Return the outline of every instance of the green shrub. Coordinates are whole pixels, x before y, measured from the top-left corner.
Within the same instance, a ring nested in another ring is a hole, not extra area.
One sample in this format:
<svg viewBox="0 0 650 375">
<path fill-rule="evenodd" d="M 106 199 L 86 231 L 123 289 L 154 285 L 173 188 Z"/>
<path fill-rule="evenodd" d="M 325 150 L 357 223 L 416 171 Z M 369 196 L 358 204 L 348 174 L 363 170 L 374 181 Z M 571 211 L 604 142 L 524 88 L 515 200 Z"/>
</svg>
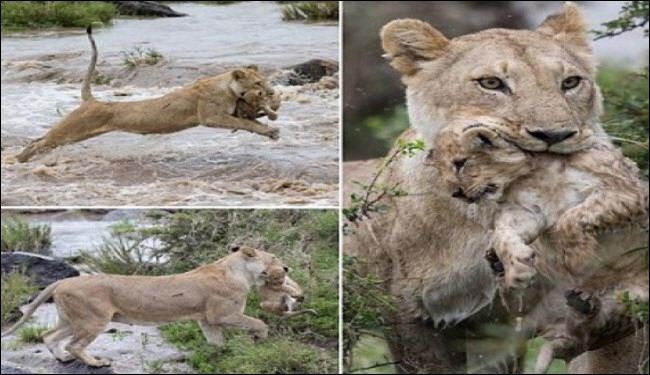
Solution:
<svg viewBox="0 0 650 375">
<path fill-rule="evenodd" d="M 282 5 L 282 9 L 283 19 L 286 21 L 303 20 L 314 21 L 338 21 L 339 17 L 339 3 L 336 1 L 305 1 L 301 2 L 293 2 Z"/>
<path fill-rule="evenodd" d="M 7 252 L 20 251 L 41 254 L 48 254 L 51 246 L 51 227 L 48 225 L 32 225 L 16 217 L 12 217 L 2 222 L 1 227 L 1 252 Z"/>
<path fill-rule="evenodd" d="M 117 13 L 115 6 L 107 2 L 91 1 L 86 2 L 76 1 L 2 1 L 1 8 L 2 28 L 37 28 L 60 27 L 85 27 L 93 22 L 97 22 L 108 23 Z"/>
<path fill-rule="evenodd" d="M 18 341 L 23 344 L 32 344 L 43 343 L 43 333 L 47 332 L 49 327 L 41 326 L 26 326 L 19 329 L 17 333 L 18 337 Z"/>
<path fill-rule="evenodd" d="M 102 243 L 93 250 L 84 250 L 79 253 L 79 258 L 78 262 L 83 264 L 93 271 L 110 274 L 135 275 L 158 275 L 166 273 L 163 265 L 152 256 L 153 249 L 149 248 L 147 244 L 149 237 L 141 235 L 133 224 L 127 221 L 123 221 L 112 226 L 110 235 L 104 238 Z"/>
<path fill-rule="evenodd" d="M 0 289 L 1 293 L 1 299 L 0 303 L 1 309 L 1 320 L 2 324 L 6 324 L 15 320 L 21 316 L 19 309 L 19 307 L 28 301 L 29 297 L 37 292 L 38 288 L 33 285 L 27 277 L 20 273 L 12 272 L 2 277 Z"/>
<path fill-rule="evenodd" d="M 225 347 L 218 349 L 211 345 L 207 344 L 197 324 L 192 322 L 189 323 L 174 323 L 161 327 L 162 334 L 167 340 L 190 352 L 188 363 L 195 369 L 201 373 L 218 373 L 235 374 L 250 373 L 265 374 L 288 373 L 337 373 L 335 351 L 326 352 L 317 347 L 297 341 L 288 337 L 270 337 L 259 342 L 255 342 L 244 334 L 231 332 L 225 334 L 228 338 Z"/>
</svg>

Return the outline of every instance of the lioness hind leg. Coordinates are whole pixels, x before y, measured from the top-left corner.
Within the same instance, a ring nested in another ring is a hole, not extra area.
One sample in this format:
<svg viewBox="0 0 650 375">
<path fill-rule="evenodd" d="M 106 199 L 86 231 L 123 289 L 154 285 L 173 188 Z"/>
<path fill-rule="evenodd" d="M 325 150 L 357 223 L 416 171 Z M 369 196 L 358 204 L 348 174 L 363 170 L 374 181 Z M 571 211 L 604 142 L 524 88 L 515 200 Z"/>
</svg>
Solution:
<svg viewBox="0 0 650 375">
<path fill-rule="evenodd" d="M 99 321 L 75 321 L 75 326 L 73 329 L 73 336 L 71 341 L 66 346 L 66 350 L 82 362 L 91 367 L 103 367 L 112 365 L 108 359 L 97 358 L 89 355 L 85 350 L 87 346 L 95 340 L 98 335 L 102 333 L 110 321 L 110 318 L 105 320 L 102 316 Z"/>
<path fill-rule="evenodd" d="M 213 345 L 217 347 L 221 347 L 225 345 L 225 339 L 222 330 L 219 326 L 210 324 L 204 320 L 198 321 L 199 326 L 203 333 L 208 343 Z"/>
<path fill-rule="evenodd" d="M 68 323 L 61 321 L 58 326 L 43 335 L 43 341 L 48 349 L 56 359 L 62 362 L 68 362 L 76 359 L 73 355 L 67 352 L 62 348 L 62 344 L 65 339 L 72 336 L 73 332 L 71 327 Z"/>
</svg>

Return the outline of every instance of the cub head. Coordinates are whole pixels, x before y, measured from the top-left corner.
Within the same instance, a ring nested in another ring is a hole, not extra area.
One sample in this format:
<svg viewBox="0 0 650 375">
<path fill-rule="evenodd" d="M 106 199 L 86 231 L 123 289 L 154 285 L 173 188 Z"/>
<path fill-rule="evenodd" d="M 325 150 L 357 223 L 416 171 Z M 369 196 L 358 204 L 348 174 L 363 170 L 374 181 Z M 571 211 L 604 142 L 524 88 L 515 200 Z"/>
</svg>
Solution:
<svg viewBox="0 0 650 375">
<path fill-rule="evenodd" d="M 437 169 L 451 196 L 473 203 L 483 198 L 493 200 L 500 200 L 504 192 L 511 183 L 531 170 L 529 155 L 500 136 L 495 128 L 480 123 L 466 126 L 460 129 L 452 127 L 442 130 L 436 139 L 432 157 L 434 165 Z"/>
<path fill-rule="evenodd" d="M 262 275 L 266 286 L 273 287 L 278 287 L 284 285 L 287 275 L 288 271 L 288 267 L 272 266 L 267 268 Z"/>
<path fill-rule="evenodd" d="M 407 101 L 411 125 L 428 142 L 433 141 L 439 131 L 453 118 L 470 118 L 476 116 L 488 116 L 500 119 L 509 126 L 501 131 L 502 135 L 522 148 L 531 151 L 548 151 L 558 153 L 570 153 L 586 148 L 589 144 L 593 133 L 602 131 L 597 121 L 601 111 L 601 95 L 595 80 L 596 67 L 589 43 L 586 24 L 578 7 L 572 3 L 566 3 L 562 11 L 549 17 L 535 30 L 491 29 L 450 39 L 427 23 L 413 19 L 399 19 L 386 24 L 380 32 L 385 56 L 402 76 L 407 88 Z"/>
<path fill-rule="evenodd" d="M 232 78 L 230 84 L 230 89 L 240 98 L 244 98 L 245 95 L 250 92 L 257 93 L 261 92 L 264 96 L 273 97 L 276 95 L 275 91 L 266 78 L 261 75 L 256 65 L 250 65 L 245 68 L 232 71 L 231 74 Z"/>
</svg>

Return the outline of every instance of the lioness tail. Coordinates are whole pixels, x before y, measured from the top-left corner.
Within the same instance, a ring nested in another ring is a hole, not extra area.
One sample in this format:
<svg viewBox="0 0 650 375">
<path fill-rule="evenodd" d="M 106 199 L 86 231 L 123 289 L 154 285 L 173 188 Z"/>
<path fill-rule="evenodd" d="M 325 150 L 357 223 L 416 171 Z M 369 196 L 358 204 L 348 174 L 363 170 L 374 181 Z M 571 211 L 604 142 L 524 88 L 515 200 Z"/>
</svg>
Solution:
<svg viewBox="0 0 650 375">
<path fill-rule="evenodd" d="M 1 334 L 2 338 L 14 332 L 21 326 L 32 316 L 34 312 L 38 307 L 52 296 L 55 290 L 61 282 L 61 280 L 50 285 L 46 288 L 37 296 L 35 300 L 25 307 L 24 313 L 20 320 L 14 325 L 6 331 Z"/>
<path fill-rule="evenodd" d="M 94 98 L 91 92 L 90 84 L 97 60 L 98 55 L 96 45 L 94 39 L 92 35 L 92 25 L 89 25 L 86 30 L 92 49 L 92 54 L 88 70 L 84 78 L 81 92 L 82 100 L 86 101 Z"/>
</svg>

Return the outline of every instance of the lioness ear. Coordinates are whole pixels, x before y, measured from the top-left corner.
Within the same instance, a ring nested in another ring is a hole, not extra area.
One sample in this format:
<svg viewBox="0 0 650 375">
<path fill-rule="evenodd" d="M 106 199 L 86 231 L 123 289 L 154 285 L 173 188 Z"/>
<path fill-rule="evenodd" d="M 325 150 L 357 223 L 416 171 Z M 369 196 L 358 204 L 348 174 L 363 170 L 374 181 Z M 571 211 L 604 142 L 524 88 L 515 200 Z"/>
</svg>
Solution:
<svg viewBox="0 0 650 375">
<path fill-rule="evenodd" d="M 476 124 L 464 129 L 461 138 L 461 145 L 468 151 L 476 151 L 484 149 L 499 147 L 503 145 L 502 140 L 495 131 L 481 124 Z"/>
<path fill-rule="evenodd" d="M 537 32 L 551 37 L 560 42 L 582 48 L 590 48 L 587 30 L 587 25 L 578 6 L 571 2 L 566 2 L 561 12 L 552 15 L 546 18 L 536 30 Z"/>
<path fill-rule="evenodd" d="M 254 257 L 256 256 L 256 252 L 255 249 L 248 247 L 239 248 L 241 249 L 239 250 L 245 255 L 249 257 Z"/>
<path fill-rule="evenodd" d="M 253 64 L 246 66 L 246 69 L 249 69 L 254 71 L 258 71 L 258 66 L 254 64 Z"/>
<path fill-rule="evenodd" d="M 444 35 L 427 23 L 419 20 L 411 19 L 400 19 L 392 21 L 384 26 L 380 33 L 383 48 L 386 53 L 384 57 L 390 60 L 393 67 L 401 73 L 405 75 L 411 75 L 416 73 L 420 68 L 419 63 L 422 61 L 428 61 L 437 58 L 442 55 L 449 41 Z"/>
<path fill-rule="evenodd" d="M 232 76 L 235 80 L 239 80 L 245 77 L 246 75 L 246 73 L 241 70 L 235 70 L 232 72 Z"/>
</svg>

